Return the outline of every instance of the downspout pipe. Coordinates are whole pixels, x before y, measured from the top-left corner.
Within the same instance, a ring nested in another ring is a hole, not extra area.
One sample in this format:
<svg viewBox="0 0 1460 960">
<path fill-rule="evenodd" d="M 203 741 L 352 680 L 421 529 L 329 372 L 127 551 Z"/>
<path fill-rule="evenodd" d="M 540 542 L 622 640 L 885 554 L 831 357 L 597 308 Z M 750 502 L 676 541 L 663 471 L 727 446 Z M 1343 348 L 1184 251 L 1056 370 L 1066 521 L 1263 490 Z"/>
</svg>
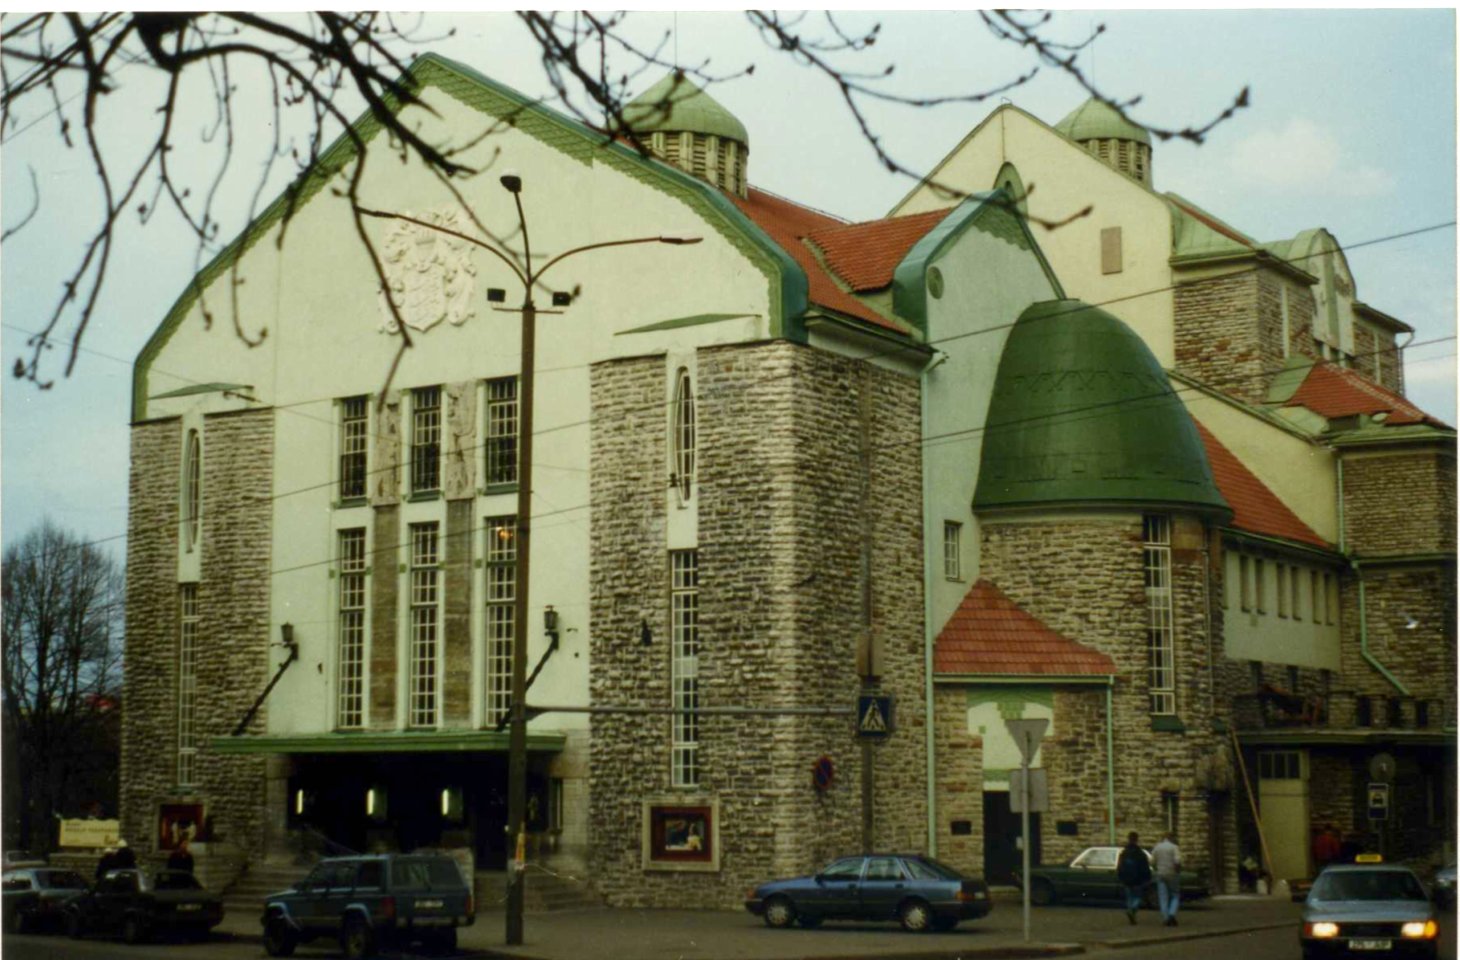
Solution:
<svg viewBox="0 0 1460 960">
<path fill-rule="evenodd" d="M 1358 595 L 1360 646 L 1361 658 L 1382 676 L 1404 697 L 1412 696 L 1405 685 L 1388 670 L 1369 650 L 1368 639 L 1365 583 L 1359 560 L 1351 560 L 1353 568 L 1358 579 Z"/>
<path fill-rule="evenodd" d="M 1116 845 L 1115 792 L 1114 781 L 1113 715 L 1113 695 L 1115 676 L 1110 676 L 1106 686 L 1106 737 L 1107 759 L 1107 802 L 1109 835 L 1108 844 Z"/>
<path fill-rule="evenodd" d="M 932 588 L 933 584 L 932 509 L 930 485 L 931 472 L 927 463 L 927 446 L 920 445 L 922 450 L 921 479 L 924 556 L 924 653 L 925 749 L 927 830 L 926 843 L 929 857 L 937 857 L 936 775 L 933 664 L 934 645 Z M 932 371 L 949 357 L 946 353 L 937 350 L 920 372 L 920 433 L 926 435 L 929 413 L 929 387 Z"/>
</svg>

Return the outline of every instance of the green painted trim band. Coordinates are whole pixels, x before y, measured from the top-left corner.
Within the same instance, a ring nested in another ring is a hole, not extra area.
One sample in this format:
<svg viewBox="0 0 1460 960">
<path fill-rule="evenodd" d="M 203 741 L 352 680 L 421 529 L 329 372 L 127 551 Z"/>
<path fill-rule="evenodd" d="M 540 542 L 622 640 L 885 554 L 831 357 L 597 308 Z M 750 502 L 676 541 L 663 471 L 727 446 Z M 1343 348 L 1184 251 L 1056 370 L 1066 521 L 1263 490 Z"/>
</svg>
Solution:
<svg viewBox="0 0 1460 960">
<path fill-rule="evenodd" d="M 1236 528 L 1224 526 L 1219 528 L 1224 537 L 1257 545 L 1277 547 L 1286 552 L 1296 553 L 1336 565 L 1342 565 L 1346 562 L 1341 552 L 1336 549 L 1327 550 L 1298 542 L 1254 533 Z"/>
<path fill-rule="evenodd" d="M 252 385 L 223 383 L 206 383 L 182 388 L 156 395 L 149 399 L 160 399 L 177 398 L 206 393 L 248 390 L 253 390 Z"/>
<path fill-rule="evenodd" d="M 646 325 L 616 332 L 614 336 L 619 336 L 708 324 L 735 319 L 758 319 L 760 314 L 707 313 L 664 320 Z"/>
<path fill-rule="evenodd" d="M 969 673 L 963 674 L 937 673 L 932 676 L 935 682 L 951 684 L 1002 685 L 1109 685 L 1115 675 L 1063 674 L 994 675 Z"/>
<path fill-rule="evenodd" d="M 297 753 L 320 754 L 474 752 L 507 752 L 510 733 L 491 730 L 461 730 L 433 732 L 370 732 L 311 735 L 282 735 L 215 737 L 209 743 L 210 750 L 220 754 L 288 754 Z M 560 752 L 566 744 L 566 735 L 559 733 L 528 733 L 529 750 Z"/>
<path fill-rule="evenodd" d="M 936 352 L 935 348 L 923 343 L 918 339 L 912 339 L 910 334 L 917 334 L 916 329 L 904 334 L 871 324 L 861 319 L 850 317 L 818 307 L 817 312 L 809 313 L 803 321 L 808 331 L 818 326 L 828 326 L 839 327 L 859 335 L 891 344 L 903 350 L 920 354 L 925 358 L 930 357 Z M 872 356 L 887 356 L 884 352 Z"/>
<path fill-rule="evenodd" d="M 418 89 L 432 86 L 478 112 L 505 119 L 512 127 L 585 164 L 600 161 L 642 183 L 678 199 L 695 209 L 760 270 L 767 280 L 771 335 L 805 343 L 805 331 L 800 319 L 808 307 L 809 282 L 801 266 L 719 190 L 671 166 L 641 156 L 636 150 L 604 137 L 464 65 L 429 52 L 413 61 L 403 81 Z M 348 130 L 228 245 L 186 287 L 140 353 L 134 366 L 132 422 L 146 419 L 146 393 L 150 365 L 206 288 L 288 214 L 299 210 L 356 156 Z M 368 110 L 350 128 L 367 146 L 382 127 Z M 393 112 L 401 107 L 394 97 L 384 101 Z"/>
<path fill-rule="evenodd" d="M 1396 426 L 1384 426 L 1348 431 L 1324 438 L 1324 444 L 1336 448 L 1354 448 L 1414 445 L 1454 442 L 1457 435 L 1453 428 L 1441 428 L 1422 423 Z"/>
<path fill-rule="evenodd" d="M 1429 552 L 1428 553 L 1383 555 L 1355 555 L 1351 561 L 1354 566 L 1362 565 L 1370 568 L 1374 567 L 1395 566 L 1417 564 L 1443 564 L 1456 562 L 1457 555 L 1454 551 Z"/>
<path fill-rule="evenodd" d="M 1173 269 L 1252 262 L 1259 267 L 1266 266 L 1279 270 L 1306 284 L 1315 285 L 1319 283 L 1319 278 L 1286 260 L 1259 249 L 1205 253 L 1173 254 L 1167 262 Z M 1174 285 L 1180 286 L 1203 282 L 1214 278 L 1196 277 L 1184 280 L 1177 280 Z"/>
</svg>

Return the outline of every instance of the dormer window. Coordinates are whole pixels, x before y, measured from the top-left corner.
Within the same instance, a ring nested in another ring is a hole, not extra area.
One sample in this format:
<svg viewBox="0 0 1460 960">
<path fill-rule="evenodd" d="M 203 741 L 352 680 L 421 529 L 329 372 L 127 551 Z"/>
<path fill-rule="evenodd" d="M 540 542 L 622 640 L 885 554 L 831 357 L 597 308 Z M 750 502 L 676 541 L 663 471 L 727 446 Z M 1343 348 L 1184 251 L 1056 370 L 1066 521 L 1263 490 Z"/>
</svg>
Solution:
<svg viewBox="0 0 1460 960">
<path fill-rule="evenodd" d="M 693 388 L 688 369 L 681 368 L 678 372 L 673 407 L 673 469 L 672 480 L 679 493 L 682 502 L 687 502 L 692 495 L 695 472 L 696 444 L 696 415 Z"/>
</svg>

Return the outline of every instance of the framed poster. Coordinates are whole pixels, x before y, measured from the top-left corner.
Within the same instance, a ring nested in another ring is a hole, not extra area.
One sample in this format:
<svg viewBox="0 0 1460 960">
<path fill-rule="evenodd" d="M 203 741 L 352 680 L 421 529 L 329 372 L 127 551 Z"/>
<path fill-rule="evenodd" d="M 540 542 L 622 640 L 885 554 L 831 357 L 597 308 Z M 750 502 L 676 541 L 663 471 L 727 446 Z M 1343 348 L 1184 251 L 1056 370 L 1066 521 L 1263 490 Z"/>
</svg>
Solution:
<svg viewBox="0 0 1460 960">
<path fill-rule="evenodd" d="M 643 805 L 643 865 L 646 870 L 694 871 L 714 872 L 719 870 L 719 828 L 718 801 L 685 798 L 663 801 L 645 801 Z"/>
</svg>

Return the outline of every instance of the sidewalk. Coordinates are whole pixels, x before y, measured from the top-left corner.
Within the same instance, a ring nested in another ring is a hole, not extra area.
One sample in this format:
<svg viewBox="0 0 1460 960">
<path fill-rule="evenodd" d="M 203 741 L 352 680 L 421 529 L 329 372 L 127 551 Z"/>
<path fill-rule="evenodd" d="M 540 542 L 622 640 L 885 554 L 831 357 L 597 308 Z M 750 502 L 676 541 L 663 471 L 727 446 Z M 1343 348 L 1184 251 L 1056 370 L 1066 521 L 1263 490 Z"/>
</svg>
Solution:
<svg viewBox="0 0 1460 960">
<path fill-rule="evenodd" d="M 845 958 L 887 957 L 899 960 L 950 960 L 954 958 L 1060 956 L 1097 948 L 1120 948 L 1297 925 L 1301 905 L 1269 898 L 1225 897 L 1184 905 L 1176 928 L 1162 928 L 1153 911 L 1142 911 L 1137 926 L 1130 927 L 1122 910 L 1109 906 L 1058 906 L 1032 909 L 1032 943 L 1024 944 L 1020 903 L 998 900 L 990 917 L 964 923 L 951 933 L 908 934 L 894 924 L 829 923 L 818 930 L 772 930 L 745 911 L 598 909 L 526 914 L 524 944 L 518 947 L 503 947 L 505 919 L 502 910 L 480 913 L 474 926 L 460 929 L 459 944 L 463 951 L 480 951 L 488 956 L 521 960 L 579 960 L 586 955 L 641 960 L 838 960 Z M 251 939 L 259 935 L 257 917 L 228 917 L 218 932 Z"/>
</svg>

